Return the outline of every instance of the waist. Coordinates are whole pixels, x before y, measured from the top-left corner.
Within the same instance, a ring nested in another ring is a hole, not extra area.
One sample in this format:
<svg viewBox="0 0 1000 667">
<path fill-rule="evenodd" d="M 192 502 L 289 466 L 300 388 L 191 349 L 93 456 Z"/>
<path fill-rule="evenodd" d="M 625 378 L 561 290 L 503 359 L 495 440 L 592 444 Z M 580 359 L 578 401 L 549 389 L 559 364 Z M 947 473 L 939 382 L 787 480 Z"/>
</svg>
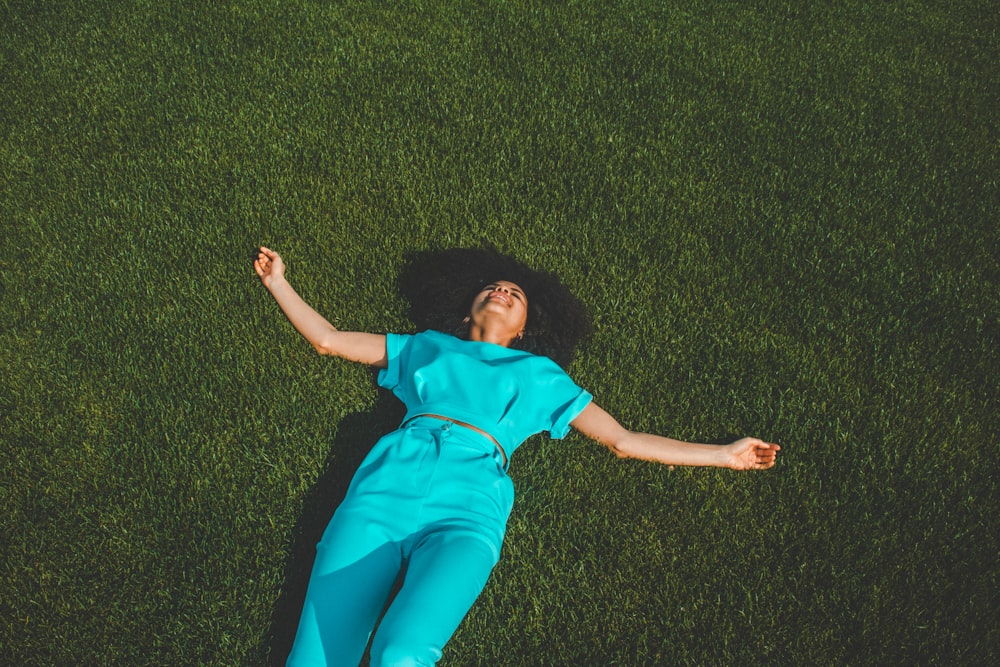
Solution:
<svg viewBox="0 0 1000 667">
<path fill-rule="evenodd" d="M 472 431 L 484 437 L 490 441 L 501 455 L 503 464 L 504 471 L 508 466 L 508 458 L 506 452 L 496 438 L 486 431 L 468 423 L 441 415 L 429 413 L 421 413 L 410 417 L 403 422 L 399 427 L 402 428 L 414 421 L 418 419 L 425 418 L 435 419 L 450 423 Z"/>
</svg>

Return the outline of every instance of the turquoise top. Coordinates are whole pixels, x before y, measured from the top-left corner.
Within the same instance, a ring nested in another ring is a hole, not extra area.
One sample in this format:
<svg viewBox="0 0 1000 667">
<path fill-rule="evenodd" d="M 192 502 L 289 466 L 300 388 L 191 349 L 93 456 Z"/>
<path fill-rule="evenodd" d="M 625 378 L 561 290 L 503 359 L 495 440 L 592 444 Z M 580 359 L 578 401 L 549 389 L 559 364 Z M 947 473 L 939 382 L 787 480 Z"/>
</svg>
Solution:
<svg viewBox="0 0 1000 667">
<path fill-rule="evenodd" d="M 570 424 L 592 400 L 591 394 L 580 388 L 552 359 L 490 343 L 464 340 L 447 334 L 429 330 L 415 335 L 387 334 L 387 367 L 379 372 L 378 381 L 381 386 L 392 391 L 407 407 L 406 419 L 422 414 L 436 414 L 470 424 L 492 435 L 501 445 L 508 456 L 530 436 L 547 430 L 553 438 L 562 438 L 569 432 Z"/>
</svg>

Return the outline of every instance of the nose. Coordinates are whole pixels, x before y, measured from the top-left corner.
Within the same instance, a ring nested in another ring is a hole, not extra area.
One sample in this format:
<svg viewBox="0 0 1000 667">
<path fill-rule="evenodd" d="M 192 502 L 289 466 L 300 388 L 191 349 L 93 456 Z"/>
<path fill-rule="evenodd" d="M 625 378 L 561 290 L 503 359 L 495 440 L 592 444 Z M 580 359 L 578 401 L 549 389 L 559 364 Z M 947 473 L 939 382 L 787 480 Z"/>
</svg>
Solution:
<svg viewBox="0 0 1000 667">
<path fill-rule="evenodd" d="M 503 296 L 507 302 L 513 302 L 513 296 L 511 291 L 509 287 L 501 285 L 494 285 L 490 290 L 489 295 L 499 294 Z"/>
</svg>

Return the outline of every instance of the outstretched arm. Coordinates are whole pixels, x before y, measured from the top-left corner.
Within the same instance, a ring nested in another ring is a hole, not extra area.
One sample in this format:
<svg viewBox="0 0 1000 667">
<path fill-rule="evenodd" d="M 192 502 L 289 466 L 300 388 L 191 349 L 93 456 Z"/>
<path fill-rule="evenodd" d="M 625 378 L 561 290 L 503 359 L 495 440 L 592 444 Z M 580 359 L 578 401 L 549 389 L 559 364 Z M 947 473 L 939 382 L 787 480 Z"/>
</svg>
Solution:
<svg viewBox="0 0 1000 667">
<path fill-rule="evenodd" d="M 592 402 L 583 411 L 571 424 L 582 433 L 606 446 L 620 458 L 633 458 L 657 462 L 669 465 L 694 466 L 713 466 L 741 470 L 773 468 L 780 447 L 754 438 L 744 438 L 727 445 L 714 445 L 690 443 L 651 434 L 627 430 L 611 415 Z"/>
<path fill-rule="evenodd" d="M 279 254 L 262 246 L 254 265 L 256 272 L 295 328 L 309 341 L 320 354 L 337 356 L 353 361 L 384 368 L 387 364 L 386 339 L 385 335 L 356 332 L 347 332 L 338 330 L 304 301 L 294 290 L 285 278 L 285 266 Z"/>
</svg>

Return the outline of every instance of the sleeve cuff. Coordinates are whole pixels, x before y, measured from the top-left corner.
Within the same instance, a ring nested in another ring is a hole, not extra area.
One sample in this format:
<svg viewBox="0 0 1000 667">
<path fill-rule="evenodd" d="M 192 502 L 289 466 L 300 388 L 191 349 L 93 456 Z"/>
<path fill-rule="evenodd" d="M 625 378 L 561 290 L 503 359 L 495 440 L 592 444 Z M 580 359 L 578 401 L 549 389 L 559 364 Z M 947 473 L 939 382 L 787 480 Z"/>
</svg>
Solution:
<svg viewBox="0 0 1000 667">
<path fill-rule="evenodd" d="M 379 386 L 392 391 L 399 383 L 399 362 L 398 358 L 403 345 L 404 335 L 389 333 L 386 337 L 387 366 L 379 371 L 377 379 Z"/>
</svg>

